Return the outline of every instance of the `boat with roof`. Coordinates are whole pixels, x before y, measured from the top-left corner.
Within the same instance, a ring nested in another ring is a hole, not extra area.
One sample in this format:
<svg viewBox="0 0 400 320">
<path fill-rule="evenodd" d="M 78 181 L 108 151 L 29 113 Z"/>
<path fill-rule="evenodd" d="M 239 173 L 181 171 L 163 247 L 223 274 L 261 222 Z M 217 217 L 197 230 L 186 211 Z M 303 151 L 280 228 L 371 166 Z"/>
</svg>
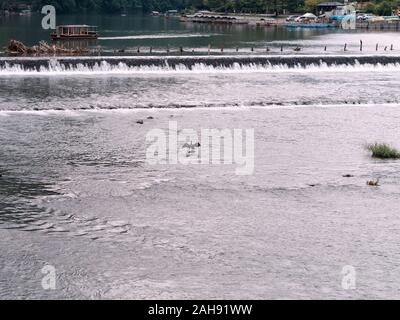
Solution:
<svg viewBox="0 0 400 320">
<path fill-rule="evenodd" d="M 60 40 L 81 39 L 97 39 L 99 36 L 98 31 L 96 26 L 82 25 L 61 25 L 56 27 L 56 31 L 51 34 L 51 38 L 54 40 Z"/>
</svg>

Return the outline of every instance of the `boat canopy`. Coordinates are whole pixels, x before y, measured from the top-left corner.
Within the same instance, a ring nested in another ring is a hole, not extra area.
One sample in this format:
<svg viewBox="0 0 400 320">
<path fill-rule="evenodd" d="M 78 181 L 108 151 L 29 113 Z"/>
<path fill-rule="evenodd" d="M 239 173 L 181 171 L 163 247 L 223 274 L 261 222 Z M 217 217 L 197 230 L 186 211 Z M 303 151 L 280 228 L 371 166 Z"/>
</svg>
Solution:
<svg viewBox="0 0 400 320">
<path fill-rule="evenodd" d="M 72 35 L 76 34 L 77 35 L 86 34 L 90 33 L 97 32 L 97 28 L 96 26 L 82 25 L 59 25 L 61 26 L 57 26 L 57 33 L 66 35 L 64 34 Z"/>
</svg>

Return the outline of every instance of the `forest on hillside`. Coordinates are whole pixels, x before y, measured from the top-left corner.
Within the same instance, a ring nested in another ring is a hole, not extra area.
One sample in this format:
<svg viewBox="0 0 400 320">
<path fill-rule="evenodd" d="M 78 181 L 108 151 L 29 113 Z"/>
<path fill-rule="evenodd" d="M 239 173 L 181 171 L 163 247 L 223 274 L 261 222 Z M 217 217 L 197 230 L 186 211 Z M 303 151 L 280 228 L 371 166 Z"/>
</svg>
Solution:
<svg viewBox="0 0 400 320">
<path fill-rule="evenodd" d="M 296 12 L 313 11 L 318 3 L 327 2 L 327 0 L 0 0 L 0 9 L 4 9 L 19 3 L 31 4 L 34 10 L 38 10 L 44 5 L 50 4 L 55 6 L 59 13 L 93 12 L 110 13 L 133 12 L 146 12 L 157 11 L 164 12 L 168 10 L 175 9 L 181 11 L 211 10 L 221 12 L 252 13 L 282 13 L 284 9 L 287 12 Z M 400 5 L 400 0 L 373 0 L 363 2 L 368 3 L 366 7 L 367 11 L 379 14 L 390 15 L 392 10 Z"/>
<path fill-rule="evenodd" d="M 292 10 L 303 5 L 305 0 L 24 0 L 0 0 L 0 8 L 4 9 L 19 3 L 31 4 L 35 10 L 47 4 L 54 5 L 59 13 L 71 13 L 83 11 L 92 12 L 115 13 L 123 11 L 139 11 L 146 12 L 157 11 L 164 12 L 168 10 L 175 9 L 180 11 L 189 10 L 212 10 L 226 12 L 241 12 L 264 13 L 268 10 L 272 10 L 275 8 L 285 8 Z"/>
</svg>

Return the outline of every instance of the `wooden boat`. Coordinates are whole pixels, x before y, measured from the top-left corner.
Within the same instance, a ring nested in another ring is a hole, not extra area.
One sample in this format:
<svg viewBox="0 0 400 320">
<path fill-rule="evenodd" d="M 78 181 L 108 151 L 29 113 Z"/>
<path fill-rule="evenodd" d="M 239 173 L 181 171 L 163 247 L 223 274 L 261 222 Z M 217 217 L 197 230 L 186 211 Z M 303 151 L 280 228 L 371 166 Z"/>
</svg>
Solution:
<svg viewBox="0 0 400 320">
<path fill-rule="evenodd" d="M 98 28 L 94 26 L 82 25 L 60 25 L 62 26 L 57 26 L 56 31 L 51 34 L 51 38 L 54 40 L 61 40 L 82 39 L 97 39 L 99 35 L 97 29 Z"/>
</svg>

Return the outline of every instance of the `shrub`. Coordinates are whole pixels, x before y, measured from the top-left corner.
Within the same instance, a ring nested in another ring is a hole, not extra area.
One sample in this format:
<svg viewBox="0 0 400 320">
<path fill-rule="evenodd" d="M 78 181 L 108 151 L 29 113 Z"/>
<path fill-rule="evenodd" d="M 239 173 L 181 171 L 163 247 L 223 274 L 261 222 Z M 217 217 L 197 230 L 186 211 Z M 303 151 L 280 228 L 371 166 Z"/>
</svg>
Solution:
<svg viewBox="0 0 400 320">
<path fill-rule="evenodd" d="M 400 159 L 400 151 L 394 148 L 387 144 L 383 143 L 375 143 L 367 146 L 367 149 L 372 152 L 372 157 L 376 158 L 385 159 Z"/>
</svg>

